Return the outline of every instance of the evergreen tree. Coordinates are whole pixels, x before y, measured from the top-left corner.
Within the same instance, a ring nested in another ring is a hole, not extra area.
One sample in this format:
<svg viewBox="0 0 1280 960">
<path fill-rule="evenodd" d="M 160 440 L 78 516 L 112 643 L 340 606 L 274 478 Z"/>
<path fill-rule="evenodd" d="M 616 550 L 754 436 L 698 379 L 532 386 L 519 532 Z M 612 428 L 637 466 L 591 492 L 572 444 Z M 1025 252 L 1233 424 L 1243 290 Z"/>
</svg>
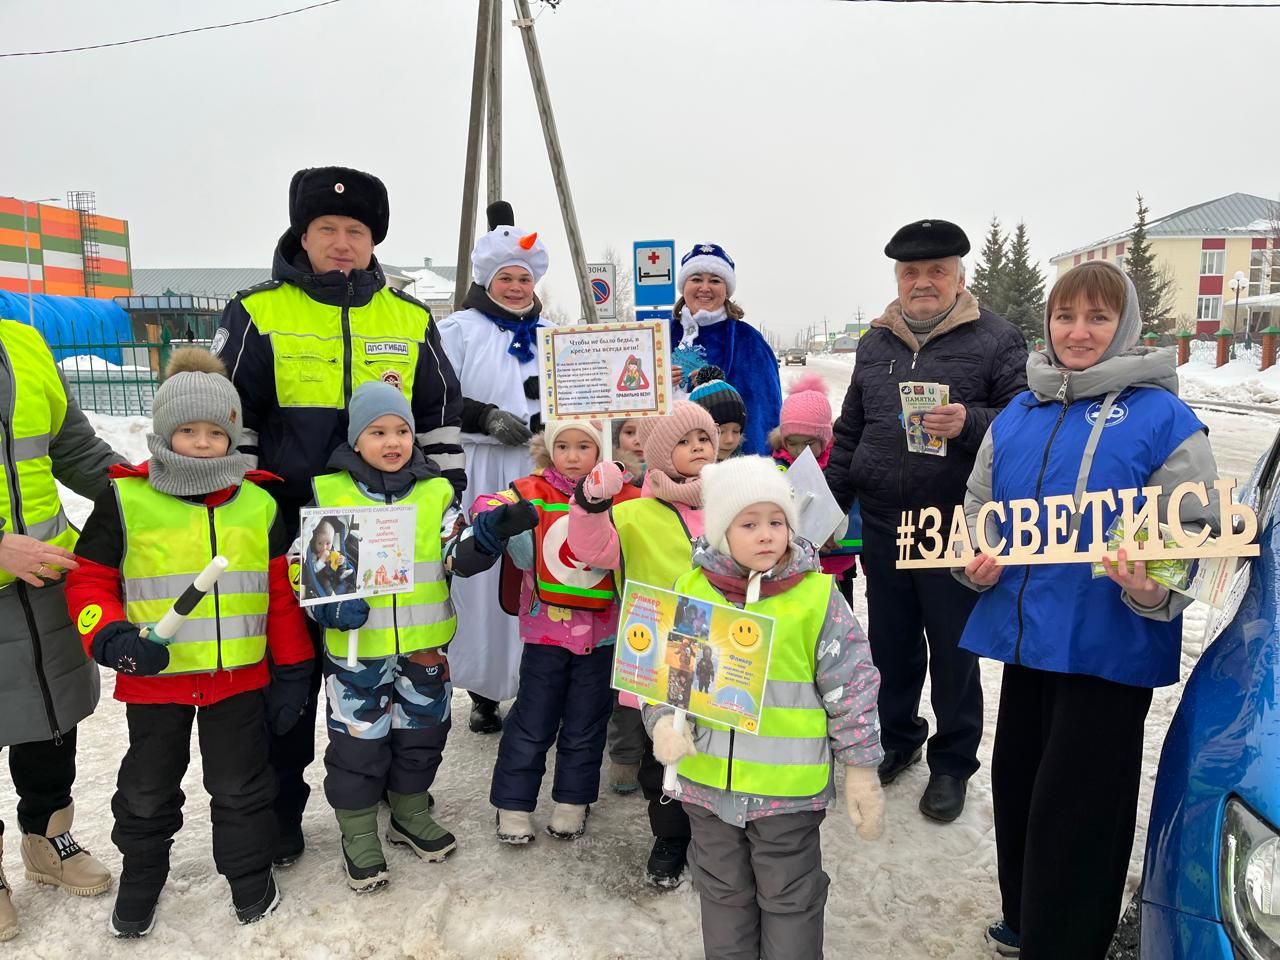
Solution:
<svg viewBox="0 0 1280 960">
<path fill-rule="evenodd" d="M 1140 192 L 1137 197 L 1137 218 L 1125 252 L 1125 268 L 1136 289 L 1144 333 L 1151 331 L 1161 332 L 1172 328 L 1174 321 L 1174 300 L 1176 292 L 1175 284 L 1169 272 L 1161 269 L 1152 253 L 1147 234 L 1147 221 L 1148 209 Z"/>
<path fill-rule="evenodd" d="M 1004 290 L 1006 302 L 1004 316 L 1020 330 L 1029 343 L 1043 336 L 1045 299 L 1045 277 L 1031 257 L 1029 240 L 1025 223 L 1019 222 L 1009 245 L 1008 256 L 1004 268 Z"/>
<path fill-rule="evenodd" d="M 993 216 L 988 234 L 978 262 L 974 269 L 972 279 L 966 286 L 977 299 L 980 305 L 1000 315 L 1004 314 L 1006 303 L 1003 293 L 1006 256 L 1006 238 L 1001 231 L 998 218 Z"/>
</svg>

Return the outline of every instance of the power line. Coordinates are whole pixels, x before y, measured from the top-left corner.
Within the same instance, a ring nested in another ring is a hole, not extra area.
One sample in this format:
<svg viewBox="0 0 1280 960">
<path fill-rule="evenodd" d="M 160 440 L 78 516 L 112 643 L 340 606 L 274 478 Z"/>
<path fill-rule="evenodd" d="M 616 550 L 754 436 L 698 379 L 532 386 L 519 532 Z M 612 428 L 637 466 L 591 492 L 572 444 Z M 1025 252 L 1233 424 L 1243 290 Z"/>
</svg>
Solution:
<svg viewBox="0 0 1280 960">
<path fill-rule="evenodd" d="M 124 46 L 196 33 L 270 21 L 324 7 L 341 2 L 343 0 L 322 0 L 309 5 L 261 17 L 230 22 L 197 27 L 125 40 L 64 48 L 44 50 L 0 53 L 0 58 L 25 57 L 63 54 Z"/>
<path fill-rule="evenodd" d="M 1128 8 L 1179 8 L 1192 9 L 1201 8 L 1224 9 L 1280 9 L 1280 2 L 1209 2 L 1205 0 L 1192 0 L 1188 2 L 1174 2 L 1170 0 L 840 0 L 840 2 L 859 3 L 922 4 L 945 5 L 949 4 L 1012 5 L 1035 5 L 1053 7 L 1093 6 Z"/>
</svg>

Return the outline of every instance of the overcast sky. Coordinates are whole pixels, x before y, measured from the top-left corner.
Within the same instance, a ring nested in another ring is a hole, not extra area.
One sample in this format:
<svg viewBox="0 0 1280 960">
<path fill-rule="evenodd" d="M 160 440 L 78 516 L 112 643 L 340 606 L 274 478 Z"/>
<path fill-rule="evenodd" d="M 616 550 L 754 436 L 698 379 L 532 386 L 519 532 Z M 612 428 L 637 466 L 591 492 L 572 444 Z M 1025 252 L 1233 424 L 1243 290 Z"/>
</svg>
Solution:
<svg viewBox="0 0 1280 960">
<path fill-rule="evenodd" d="M 754 322 L 782 330 L 875 317 L 895 295 L 883 244 L 900 224 L 926 216 L 955 220 L 967 230 L 976 250 L 993 213 L 1009 226 L 1023 218 L 1047 271 L 1049 256 L 1127 226 L 1140 189 L 1155 216 L 1235 191 L 1278 196 L 1275 57 L 1280 11 L 844 3 L 837 0 L 564 0 L 536 23 L 588 256 L 641 239 L 673 237 L 679 252 L 702 240 L 722 243 L 738 263 L 738 299 Z M 342 163 L 376 172 L 391 191 L 391 228 L 379 256 L 394 264 L 456 260 L 476 10 L 475 0 L 347 0 L 278 21 L 93 52 L 0 60 L 5 127 L 0 193 L 32 198 L 96 189 L 99 212 L 130 220 L 134 267 L 264 265 L 287 222 L 286 185 L 298 167 Z M 302 0 L 44 0 L 0 0 L 0 50 L 7 52 L 109 41 L 278 12 Z M 521 226 L 540 231 L 553 253 L 543 298 L 578 315 L 568 252 L 518 34 L 505 27 L 505 190 Z"/>
</svg>

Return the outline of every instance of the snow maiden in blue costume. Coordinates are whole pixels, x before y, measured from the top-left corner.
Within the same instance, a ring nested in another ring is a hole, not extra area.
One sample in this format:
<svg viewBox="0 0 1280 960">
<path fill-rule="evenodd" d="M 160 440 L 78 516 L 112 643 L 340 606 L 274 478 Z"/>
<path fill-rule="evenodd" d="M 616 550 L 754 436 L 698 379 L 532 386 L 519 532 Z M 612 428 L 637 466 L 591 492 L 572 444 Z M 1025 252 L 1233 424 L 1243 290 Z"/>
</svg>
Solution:
<svg viewBox="0 0 1280 960">
<path fill-rule="evenodd" d="M 782 398 L 776 356 L 761 334 L 743 320 L 744 310 L 730 299 L 736 288 L 735 264 L 722 247 L 714 243 L 698 244 L 683 257 L 677 279 L 681 296 L 674 309 L 671 333 L 674 363 L 682 368 L 686 378 L 700 367 L 710 363 L 724 370 L 724 379 L 739 391 L 747 407 L 747 418 L 740 452 L 747 455 L 769 455 L 768 435 L 778 424 Z"/>
</svg>

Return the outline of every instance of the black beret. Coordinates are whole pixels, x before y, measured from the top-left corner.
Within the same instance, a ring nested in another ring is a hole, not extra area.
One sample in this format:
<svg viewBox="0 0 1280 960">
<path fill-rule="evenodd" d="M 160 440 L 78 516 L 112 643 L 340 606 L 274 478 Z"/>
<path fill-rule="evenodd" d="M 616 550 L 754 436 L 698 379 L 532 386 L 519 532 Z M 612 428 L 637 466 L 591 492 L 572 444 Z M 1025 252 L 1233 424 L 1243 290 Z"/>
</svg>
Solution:
<svg viewBox="0 0 1280 960">
<path fill-rule="evenodd" d="M 894 261 L 914 261 L 940 259 L 955 256 L 963 256 L 970 252 L 970 242 L 962 229 L 953 223 L 938 219 L 927 219 L 914 222 L 900 228 L 884 248 L 885 255 Z"/>
<path fill-rule="evenodd" d="M 371 231 L 374 244 L 382 243 L 387 233 L 389 221 L 388 194 L 382 181 L 373 175 L 349 168 L 332 166 L 299 170 L 292 179 L 289 192 L 289 210 L 291 231 L 299 237 L 304 233 L 312 220 L 325 215 L 348 216 L 366 225 Z"/>
</svg>

